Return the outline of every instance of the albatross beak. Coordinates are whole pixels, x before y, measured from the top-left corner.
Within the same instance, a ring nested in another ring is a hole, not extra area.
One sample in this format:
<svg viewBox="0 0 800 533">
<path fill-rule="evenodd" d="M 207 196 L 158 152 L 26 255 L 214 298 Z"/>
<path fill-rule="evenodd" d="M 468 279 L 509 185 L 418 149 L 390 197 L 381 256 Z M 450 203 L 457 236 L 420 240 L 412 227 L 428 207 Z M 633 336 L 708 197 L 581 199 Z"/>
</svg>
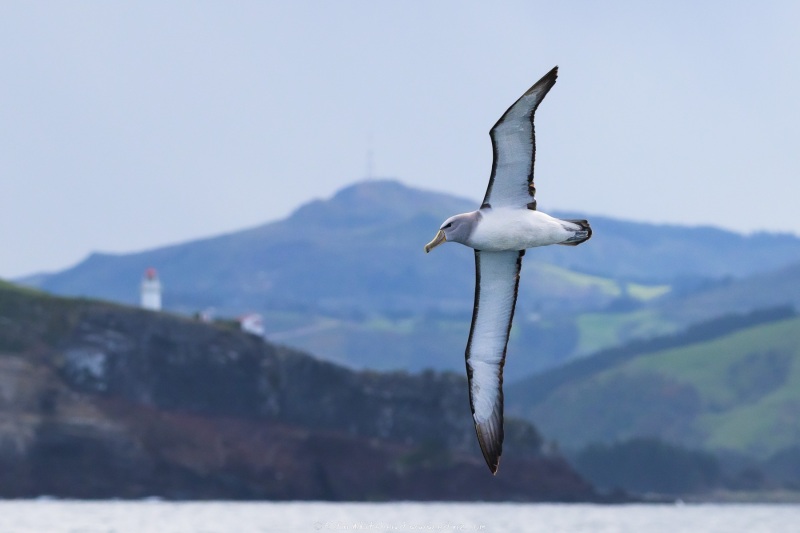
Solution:
<svg viewBox="0 0 800 533">
<path fill-rule="evenodd" d="M 439 230 L 433 240 L 426 245 L 425 245 L 424 249 L 426 253 L 429 253 L 432 249 L 446 241 L 445 233 L 441 230 Z"/>
</svg>

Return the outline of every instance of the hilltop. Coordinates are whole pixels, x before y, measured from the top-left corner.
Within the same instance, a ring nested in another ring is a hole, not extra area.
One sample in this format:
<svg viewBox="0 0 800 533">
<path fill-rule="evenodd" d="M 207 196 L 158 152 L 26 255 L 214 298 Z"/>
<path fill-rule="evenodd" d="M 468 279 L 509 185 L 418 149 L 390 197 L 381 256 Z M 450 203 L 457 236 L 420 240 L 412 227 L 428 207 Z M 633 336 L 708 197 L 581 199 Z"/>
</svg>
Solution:
<svg viewBox="0 0 800 533">
<path fill-rule="evenodd" d="M 275 346 L 224 324 L 207 324 L 164 313 L 154 313 L 91 300 L 55 297 L 0 282 L 0 467 L 0 497 L 34 497 L 43 494 L 68 498 L 95 498 L 159 496 L 178 499 L 278 499 L 373 500 L 398 499 L 568 501 L 599 499 L 596 493 L 562 459 L 541 453 L 542 438 L 531 424 L 509 419 L 503 465 L 499 477 L 489 476 L 474 437 L 464 377 L 431 371 L 424 374 L 355 372 L 290 349 Z"/>
<path fill-rule="evenodd" d="M 317 200 L 300 207 L 287 218 L 238 232 L 138 253 L 116 255 L 96 253 L 69 270 L 30 278 L 38 287 L 58 294 L 88 296 L 134 304 L 138 300 L 136 283 L 147 266 L 157 266 L 167 284 L 168 303 L 174 310 L 212 304 L 223 310 L 238 311 L 243 304 L 259 309 L 281 308 L 288 305 L 307 305 L 322 311 L 343 310 L 368 313 L 424 309 L 431 304 L 434 309 L 450 309 L 453 303 L 471 302 L 461 294 L 459 281 L 472 281 L 472 263 L 465 266 L 454 245 L 448 253 L 425 255 L 420 251 L 447 215 L 476 209 L 475 201 L 408 187 L 396 181 L 374 180 L 346 187 L 328 200 Z M 579 248 L 549 247 L 532 251 L 528 263 L 554 265 L 544 270 L 552 273 L 563 270 L 587 276 L 575 283 L 612 297 L 620 295 L 620 287 L 602 287 L 601 279 L 661 286 L 686 278 L 738 278 L 800 262 L 800 238 L 787 234 L 757 234 L 746 236 L 712 227 L 687 227 L 631 222 L 583 214 L 553 213 L 558 216 L 590 218 L 595 229 L 592 245 Z M 416 292 L 414 301 L 409 298 L 409 288 Z"/>
</svg>

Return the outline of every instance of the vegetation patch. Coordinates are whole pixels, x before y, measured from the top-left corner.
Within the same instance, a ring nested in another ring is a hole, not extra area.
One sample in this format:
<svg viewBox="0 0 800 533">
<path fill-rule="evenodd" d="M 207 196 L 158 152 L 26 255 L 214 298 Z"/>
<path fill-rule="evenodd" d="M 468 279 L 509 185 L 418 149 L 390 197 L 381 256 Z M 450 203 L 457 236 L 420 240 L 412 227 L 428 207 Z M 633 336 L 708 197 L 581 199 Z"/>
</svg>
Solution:
<svg viewBox="0 0 800 533">
<path fill-rule="evenodd" d="M 636 339 L 650 338 L 676 332 L 678 325 L 661 317 L 655 309 L 641 309 L 625 313 L 585 313 L 578 316 L 577 321 L 579 332 L 579 342 L 576 352 L 579 356 L 596 352 L 603 349 L 624 344 Z"/>
<path fill-rule="evenodd" d="M 706 452 L 688 449 L 651 438 L 635 438 L 626 441 L 609 444 L 595 444 L 588 446 L 576 455 L 574 463 L 579 472 L 603 490 L 622 489 L 638 493 L 682 494 L 706 491 L 721 485 L 723 481 L 721 468 L 714 456 Z"/>
</svg>

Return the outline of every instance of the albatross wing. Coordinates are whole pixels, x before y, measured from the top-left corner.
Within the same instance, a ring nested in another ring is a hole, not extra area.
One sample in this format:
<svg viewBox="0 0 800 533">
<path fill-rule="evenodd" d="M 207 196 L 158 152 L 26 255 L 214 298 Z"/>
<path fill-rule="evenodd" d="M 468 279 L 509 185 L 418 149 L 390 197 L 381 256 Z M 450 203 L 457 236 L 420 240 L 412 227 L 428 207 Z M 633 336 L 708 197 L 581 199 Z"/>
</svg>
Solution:
<svg viewBox="0 0 800 533">
<path fill-rule="evenodd" d="M 496 207 L 523 207 L 536 208 L 535 191 L 533 176 L 535 153 L 534 115 L 538 106 L 550 89 L 556 82 L 558 67 L 554 67 L 515 102 L 504 114 L 493 127 L 490 132 L 493 148 L 493 164 L 488 188 L 482 205 Z"/>
<path fill-rule="evenodd" d="M 469 383 L 470 402 L 478 440 L 485 459 L 492 473 L 496 473 L 502 449 L 503 435 L 503 393 L 502 389 L 503 373 L 507 344 L 516 302 L 523 251 L 486 252 L 475 250 L 476 270 L 475 298 L 472 322 L 466 352 L 466 366 Z"/>
</svg>

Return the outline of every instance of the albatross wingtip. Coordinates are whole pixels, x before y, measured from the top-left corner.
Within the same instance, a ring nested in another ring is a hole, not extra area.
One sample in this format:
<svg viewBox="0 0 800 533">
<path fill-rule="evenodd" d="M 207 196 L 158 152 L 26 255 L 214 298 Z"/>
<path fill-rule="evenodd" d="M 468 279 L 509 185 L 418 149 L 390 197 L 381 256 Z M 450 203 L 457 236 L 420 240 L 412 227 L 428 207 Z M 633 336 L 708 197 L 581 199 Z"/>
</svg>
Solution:
<svg viewBox="0 0 800 533">
<path fill-rule="evenodd" d="M 488 423 L 476 423 L 476 430 L 480 447 L 483 455 L 488 467 L 493 475 L 496 475 L 499 467 L 499 462 L 502 451 L 503 434 L 502 419 L 496 419 Z"/>
<path fill-rule="evenodd" d="M 544 94 L 554 85 L 557 79 L 558 75 L 558 66 L 555 66 L 546 74 L 541 78 L 529 89 L 528 93 L 537 92 L 542 88 L 546 87 L 547 89 Z M 542 99 L 544 96 L 542 94 Z"/>
<path fill-rule="evenodd" d="M 484 449 L 484 457 L 488 467 L 492 475 L 496 475 L 499 469 L 499 465 L 500 455 L 491 453 L 487 453 Z"/>
</svg>

